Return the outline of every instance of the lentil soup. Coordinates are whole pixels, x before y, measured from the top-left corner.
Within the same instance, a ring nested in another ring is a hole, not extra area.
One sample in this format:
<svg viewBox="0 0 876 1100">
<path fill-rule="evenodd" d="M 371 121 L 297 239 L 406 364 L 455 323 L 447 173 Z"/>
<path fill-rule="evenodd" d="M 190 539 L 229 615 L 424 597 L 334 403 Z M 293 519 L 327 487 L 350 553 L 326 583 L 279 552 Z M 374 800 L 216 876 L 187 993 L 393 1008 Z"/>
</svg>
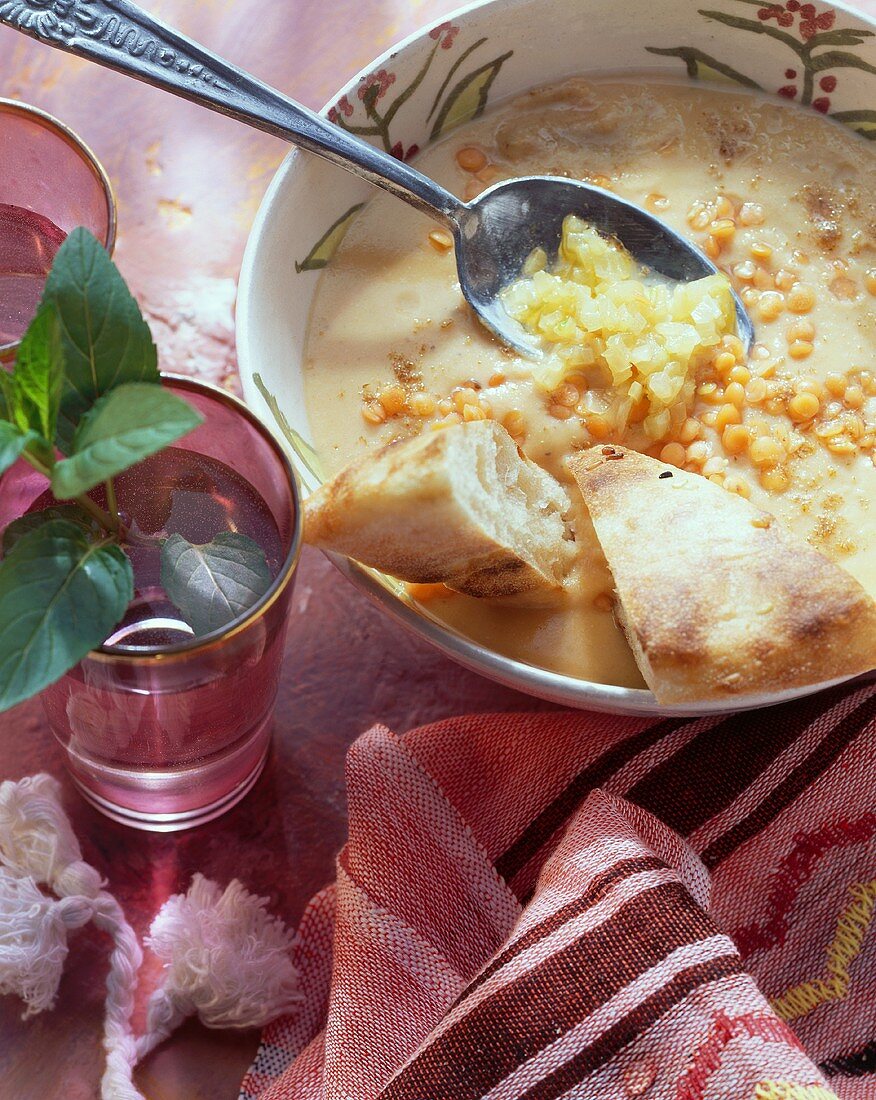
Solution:
<svg viewBox="0 0 876 1100">
<path fill-rule="evenodd" d="M 572 497 L 579 552 L 572 585 L 549 605 L 521 606 L 498 600 L 477 600 L 430 587 L 413 591 L 433 615 L 480 643 L 519 660 L 595 682 L 642 687 L 636 664 L 611 613 L 611 578 L 564 460 L 576 450 L 598 441 L 623 443 L 705 476 L 750 499 L 852 573 L 876 597 L 874 442 L 876 438 L 876 210 L 868 183 L 874 155 L 862 138 L 813 112 L 751 93 L 687 84 L 572 80 L 530 93 L 459 129 L 419 158 L 418 167 L 467 199 L 499 179 L 542 172 L 590 180 L 646 207 L 697 242 L 738 288 L 755 323 L 757 343 L 748 357 L 732 335 L 701 356 L 690 384 L 660 419 L 647 416 L 647 403 L 620 402 L 608 378 L 574 369 L 549 391 L 533 378 L 529 364 L 494 341 L 475 320 L 459 294 L 450 236 L 389 196 L 377 196 L 357 217 L 321 278 L 312 310 L 305 360 L 308 414 L 325 475 L 331 475 L 370 446 L 459 421 L 494 417 L 503 423 L 529 456 L 565 483 Z"/>
</svg>

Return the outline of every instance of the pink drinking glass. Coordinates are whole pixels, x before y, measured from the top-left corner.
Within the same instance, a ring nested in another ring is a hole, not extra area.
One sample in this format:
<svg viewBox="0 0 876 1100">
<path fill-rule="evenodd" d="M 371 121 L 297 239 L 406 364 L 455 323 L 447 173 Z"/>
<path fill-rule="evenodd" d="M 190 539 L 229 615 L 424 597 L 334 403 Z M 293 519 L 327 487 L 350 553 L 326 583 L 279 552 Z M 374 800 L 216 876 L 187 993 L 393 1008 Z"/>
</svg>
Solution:
<svg viewBox="0 0 876 1100">
<path fill-rule="evenodd" d="M 116 644 L 102 646 L 42 693 L 44 708 L 54 733 L 65 748 L 72 777 L 86 799 L 111 818 L 144 830 L 173 831 L 210 821 L 234 805 L 249 791 L 261 772 L 269 747 L 272 712 L 276 695 L 301 536 L 301 517 L 296 480 L 285 454 L 269 432 L 240 401 L 218 388 L 178 376 L 164 375 L 164 383 L 200 410 L 205 422 L 173 447 L 228 468 L 262 499 L 276 535 L 272 587 L 246 615 L 221 630 L 199 638 L 187 637 L 168 645 L 126 645 L 131 628 L 120 627 L 113 636 Z M 4 474 L 0 506 L 0 528 L 33 507 L 46 492 L 46 480 L 21 461 Z M 125 510 L 125 476 L 136 489 L 139 466 L 117 480 L 120 509 Z M 219 494 L 216 507 L 230 504 Z"/>
<path fill-rule="evenodd" d="M 45 112 L 13 100 L 0 98 L 0 281 L 0 361 L 10 359 L 37 307 L 54 255 L 66 235 L 79 225 L 88 228 L 112 254 L 116 230 L 116 204 L 108 176 L 92 152 L 73 131 Z"/>
</svg>

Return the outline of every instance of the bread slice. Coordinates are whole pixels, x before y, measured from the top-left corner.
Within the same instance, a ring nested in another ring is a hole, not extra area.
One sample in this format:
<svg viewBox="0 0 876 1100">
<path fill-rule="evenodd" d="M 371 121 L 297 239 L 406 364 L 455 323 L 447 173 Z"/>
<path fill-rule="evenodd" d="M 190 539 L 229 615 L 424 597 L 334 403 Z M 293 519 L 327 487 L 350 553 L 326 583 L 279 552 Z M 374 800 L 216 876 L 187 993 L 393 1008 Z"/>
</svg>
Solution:
<svg viewBox="0 0 876 1100">
<path fill-rule="evenodd" d="M 570 501 L 558 482 L 521 454 L 507 431 L 492 420 L 467 422 L 386 445 L 350 465 L 318 489 L 304 504 L 304 540 L 317 547 L 340 553 L 404 581 L 422 583 L 442 582 L 451 588 L 478 597 L 500 596 L 560 587 L 572 553 L 563 518 Z"/>
<path fill-rule="evenodd" d="M 876 666 L 876 603 L 850 574 L 783 529 L 773 517 L 699 475 L 684 472 L 645 455 L 614 446 L 596 446 L 570 461 L 615 581 L 618 616 L 645 679 L 661 704 L 713 700 L 743 692 L 774 692 L 862 673 Z"/>
</svg>

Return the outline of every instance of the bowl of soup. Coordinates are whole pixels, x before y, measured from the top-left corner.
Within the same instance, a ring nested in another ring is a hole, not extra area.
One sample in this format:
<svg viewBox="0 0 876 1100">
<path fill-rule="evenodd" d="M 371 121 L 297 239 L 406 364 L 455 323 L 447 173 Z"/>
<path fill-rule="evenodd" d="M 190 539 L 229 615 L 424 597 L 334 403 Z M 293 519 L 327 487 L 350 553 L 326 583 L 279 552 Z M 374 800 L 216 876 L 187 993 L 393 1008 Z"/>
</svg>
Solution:
<svg viewBox="0 0 876 1100">
<path fill-rule="evenodd" d="M 238 305 L 238 346 L 245 397 L 286 443 L 306 492 L 379 444 L 474 418 L 501 421 L 527 455 L 576 492 L 564 461 L 576 450 L 599 442 L 625 444 L 708 478 L 766 510 L 876 593 L 876 212 L 869 175 L 876 166 L 876 23 L 842 5 L 721 0 L 706 10 L 680 0 L 659 0 L 645 8 L 635 0 L 491 0 L 468 7 L 408 38 L 344 84 L 323 111 L 336 124 L 410 162 L 465 199 L 515 175 L 550 174 L 588 180 L 644 207 L 693 240 L 733 282 L 754 322 L 756 342 L 748 352 L 730 335 L 698 366 L 692 385 L 655 417 L 646 402 L 620 401 L 609 381 L 575 368 L 545 389 L 527 361 L 486 333 L 461 298 L 449 234 L 426 216 L 316 157 L 293 150 L 280 168 L 259 211 L 245 256 Z M 408 586 L 340 558 L 340 569 L 385 610 L 459 662 L 508 685 L 568 705 L 622 713 L 666 713 L 646 688 L 611 608 L 612 578 L 591 537 L 581 502 L 576 527 L 585 550 L 574 595 L 555 605 L 530 606 Z M 814 686 L 675 708 L 674 713 L 706 713 L 762 706 L 818 689 Z M 657 538 L 672 552 L 672 532 L 654 531 Z"/>
</svg>

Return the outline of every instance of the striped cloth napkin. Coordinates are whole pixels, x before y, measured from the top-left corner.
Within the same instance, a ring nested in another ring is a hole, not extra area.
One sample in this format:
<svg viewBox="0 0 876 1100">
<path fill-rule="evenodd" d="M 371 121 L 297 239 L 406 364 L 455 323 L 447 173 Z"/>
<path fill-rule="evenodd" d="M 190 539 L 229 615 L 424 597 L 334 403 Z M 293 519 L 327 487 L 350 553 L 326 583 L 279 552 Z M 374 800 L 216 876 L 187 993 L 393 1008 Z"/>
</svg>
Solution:
<svg viewBox="0 0 876 1100">
<path fill-rule="evenodd" d="M 301 924 L 296 955 L 305 999 L 303 1012 L 270 1025 L 241 1091 L 245 1100 L 590 1100 L 819 1100 L 876 1098 L 876 707 L 876 686 L 871 680 L 778 708 L 728 717 L 660 721 L 577 713 L 472 716 L 443 722 L 398 736 L 377 726 L 357 740 L 348 756 L 349 839 L 337 862 L 337 881 L 312 899 Z"/>
</svg>

